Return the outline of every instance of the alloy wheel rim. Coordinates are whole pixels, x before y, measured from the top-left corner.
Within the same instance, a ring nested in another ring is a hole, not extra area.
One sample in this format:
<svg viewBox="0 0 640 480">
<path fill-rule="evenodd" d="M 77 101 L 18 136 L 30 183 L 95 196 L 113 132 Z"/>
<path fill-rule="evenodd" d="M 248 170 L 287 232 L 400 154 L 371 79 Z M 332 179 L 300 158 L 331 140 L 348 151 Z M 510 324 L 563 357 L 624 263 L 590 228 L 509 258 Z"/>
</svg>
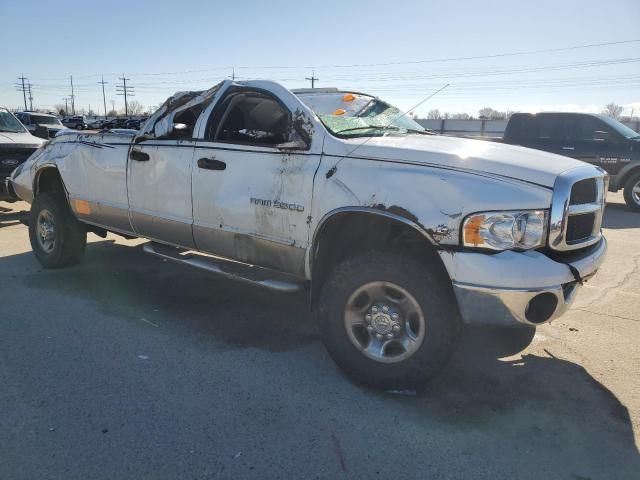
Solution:
<svg viewBox="0 0 640 480">
<path fill-rule="evenodd" d="M 637 205 L 640 205 L 640 180 L 634 184 L 632 188 L 632 197 L 634 201 Z"/>
<path fill-rule="evenodd" d="M 349 298 L 344 309 L 344 323 L 350 341 L 365 356 L 375 361 L 383 363 L 397 363 L 408 359 L 419 349 L 425 338 L 425 321 L 423 312 L 419 304 L 407 290 L 393 283 L 379 281 L 368 283 L 359 287 Z"/>
<path fill-rule="evenodd" d="M 56 239 L 55 220 L 53 215 L 48 209 L 43 209 L 38 216 L 36 226 L 36 234 L 39 245 L 44 252 L 49 253 L 54 249 Z"/>
</svg>

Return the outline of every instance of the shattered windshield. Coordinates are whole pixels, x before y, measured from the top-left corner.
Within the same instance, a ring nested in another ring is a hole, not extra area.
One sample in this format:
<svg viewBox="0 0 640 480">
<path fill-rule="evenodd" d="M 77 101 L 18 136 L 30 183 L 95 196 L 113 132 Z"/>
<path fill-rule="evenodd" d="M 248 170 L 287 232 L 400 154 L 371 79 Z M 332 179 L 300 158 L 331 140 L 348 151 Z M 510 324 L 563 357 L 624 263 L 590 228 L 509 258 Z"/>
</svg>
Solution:
<svg viewBox="0 0 640 480">
<path fill-rule="evenodd" d="M 0 132 L 4 132 L 17 133 L 25 132 L 25 130 L 21 123 L 9 112 L 0 110 Z"/>
<path fill-rule="evenodd" d="M 425 129 L 397 108 L 373 96 L 356 93 L 333 91 L 319 92 L 297 92 L 298 97 L 310 108 L 316 113 L 325 126 L 332 134 L 343 137 L 375 136 L 390 135 L 405 135 L 409 133 L 426 133 Z"/>
</svg>

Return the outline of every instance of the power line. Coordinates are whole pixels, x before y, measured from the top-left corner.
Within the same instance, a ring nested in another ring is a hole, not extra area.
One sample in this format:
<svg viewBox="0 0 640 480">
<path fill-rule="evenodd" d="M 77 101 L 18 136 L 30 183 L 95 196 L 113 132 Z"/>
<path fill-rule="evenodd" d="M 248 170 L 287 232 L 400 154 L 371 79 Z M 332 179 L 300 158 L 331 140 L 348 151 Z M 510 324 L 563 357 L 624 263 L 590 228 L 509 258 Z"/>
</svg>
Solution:
<svg viewBox="0 0 640 480">
<path fill-rule="evenodd" d="M 143 72 L 130 74 L 133 76 L 149 76 L 178 75 L 216 71 L 234 69 L 305 69 L 320 68 L 324 69 L 337 68 L 358 68 L 383 66 L 406 65 L 450 62 L 497 58 L 530 55 L 545 53 L 552 53 L 610 46 L 639 43 L 640 39 L 625 40 L 586 44 L 576 45 L 565 47 L 525 50 L 473 56 L 451 57 L 440 58 L 362 64 L 350 64 L 318 65 L 307 66 L 303 65 L 294 66 L 292 65 L 269 65 L 222 66 L 203 69 L 176 71 L 154 72 Z M 76 78 L 84 78 L 99 77 L 99 74 L 87 74 Z M 50 77 L 49 80 L 53 80 L 60 79 L 60 77 Z M 38 78 L 35 80 L 46 80 L 43 78 Z M 117 75 L 115 72 L 107 75 Z"/>
</svg>

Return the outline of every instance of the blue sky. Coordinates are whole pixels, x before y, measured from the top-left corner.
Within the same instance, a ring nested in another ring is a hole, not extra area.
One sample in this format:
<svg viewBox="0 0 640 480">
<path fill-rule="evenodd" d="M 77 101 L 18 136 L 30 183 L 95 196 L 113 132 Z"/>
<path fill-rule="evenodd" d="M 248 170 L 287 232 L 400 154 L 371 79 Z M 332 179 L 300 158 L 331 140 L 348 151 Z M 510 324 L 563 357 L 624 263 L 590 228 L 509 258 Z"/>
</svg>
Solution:
<svg viewBox="0 0 640 480">
<path fill-rule="evenodd" d="M 3 67 L 0 71 L 0 104 L 12 108 L 22 106 L 22 94 L 15 90 L 16 77 L 23 73 L 33 84 L 34 107 L 51 109 L 70 93 L 69 74 L 75 76 L 77 109 L 90 107 L 102 113 L 102 92 L 97 82 L 104 74 L 108 107 L 123 108 L 122 98 L 115 93 L 116 78 L 125 73 L 136 90 L 136 100 L 146 106 L 159 104 L 174 91 L 205 88 L 231 75 L 232 66 L 239 78 L 273 78 L 292 88 L 308 86 L 312 68 L 319 79 L 318 86 L 336 86 L 374 93 L 407 110 L 446 82 L 452 85 L 417 110 L 418 115 L 433 109 L 474 114 L 482 107 L 532 111 L 546 109 L 597 110 L 610 101 L 626 105 L 640 116 L 640 42 L 579 49 L 468 60 L 451 59 L 640 39 L 640 0 L 493 1 L 341 1 L 299 2 L 269 1 L 219 2 L 208 1 L 96 2 L 5 1 L 2 10 Z"/>
</svg>

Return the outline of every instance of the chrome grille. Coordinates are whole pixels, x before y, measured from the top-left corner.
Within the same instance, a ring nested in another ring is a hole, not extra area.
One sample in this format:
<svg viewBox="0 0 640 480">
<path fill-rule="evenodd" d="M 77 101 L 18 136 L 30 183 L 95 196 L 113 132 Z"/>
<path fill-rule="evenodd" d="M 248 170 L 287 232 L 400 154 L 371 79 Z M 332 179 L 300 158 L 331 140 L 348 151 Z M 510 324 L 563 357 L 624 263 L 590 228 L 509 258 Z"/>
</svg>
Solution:
<svg viewBox="0 0 640 480">
<path fill-rule="evenodd" d="M 580 249 L 597 243 L 602 236 L 601 231 L 602 218 L 604 211 L 606 192 L 608 185 L 608 178 L 605 171 L 597 167 L 585 166 L 570 170 L 560 175 L 555 181 L 550 218 L 549 239 L 549 245 L 553 250 L 564 251 Z"/>
</svg>

